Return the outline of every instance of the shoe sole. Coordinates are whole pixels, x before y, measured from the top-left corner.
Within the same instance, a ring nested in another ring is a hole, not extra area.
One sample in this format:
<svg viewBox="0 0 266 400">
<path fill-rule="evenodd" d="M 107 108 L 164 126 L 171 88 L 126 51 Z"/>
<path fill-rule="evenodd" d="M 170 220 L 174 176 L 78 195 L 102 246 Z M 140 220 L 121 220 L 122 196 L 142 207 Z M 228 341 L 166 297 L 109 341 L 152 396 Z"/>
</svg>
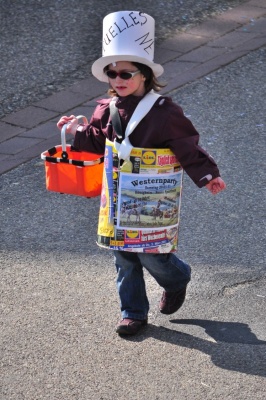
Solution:
<svg viewBox="0 0 266 400">
<path fill-rule="evenodd" d="M 170 315 L 176 312 L 177 311 L 179 310 L 177 310 L 169 312 L 163 310 L 159 310 L 162 314 L 166 315 Z"/>
<path fill-rule="evenodd" d="M 178 311 L 183 305 L 185 300 L 184 300 L 181 305 L 179 305 L 176 309 L 169 311 L 162 309 L 159 308 L 159 310 L 162 314 L 169 315 L 170 315 Z"/>
<path fill-rule="evenodd" d="M 130 332 L 127 330 L 120 329 L 116 329 L 116 333 L 118 333 L 120 335 L 134 335 L 138 332 L 140 331 L 134 332 Z"/>
<path fill-rule="evenodd" d="M 147 322 L 145 323 L 144 323 L 135 331 L 131 331 L 121 326 L 117 327 L 116 332 L 117 333 L 120 335 L 135 335 L 139 332 L 145 327 L 147 326 Z"/>
</svg>

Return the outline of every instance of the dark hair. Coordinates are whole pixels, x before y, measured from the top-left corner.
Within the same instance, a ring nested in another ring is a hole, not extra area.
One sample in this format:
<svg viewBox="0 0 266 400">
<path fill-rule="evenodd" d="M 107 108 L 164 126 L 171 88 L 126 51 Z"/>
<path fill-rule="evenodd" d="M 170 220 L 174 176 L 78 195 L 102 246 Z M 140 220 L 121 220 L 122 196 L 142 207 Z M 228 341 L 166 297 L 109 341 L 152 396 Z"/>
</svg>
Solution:
<svg viewBox="0 0 266 400">
<path fill-rule="evenodd" d="M 145 80 L 145 94 L 146 94 L 152 90 L 156 91 L 154 92 L 159 92 L 162 88 L 166 86 L 166 84 L 164 83 L 159 82 L 155 76 L 151 68 L 144 64 L 136 62 L 130 62 L 135 66 L 136 66 L 141 73 L 146 79 Z M 112 88 L 108 89 L 108 94 L 112 97 L 117 96 L 117 95 L 116 91 Z M 104 72 L 108 70 L 109 66 L 109 65 L 104 68 Z"/>
</svg>

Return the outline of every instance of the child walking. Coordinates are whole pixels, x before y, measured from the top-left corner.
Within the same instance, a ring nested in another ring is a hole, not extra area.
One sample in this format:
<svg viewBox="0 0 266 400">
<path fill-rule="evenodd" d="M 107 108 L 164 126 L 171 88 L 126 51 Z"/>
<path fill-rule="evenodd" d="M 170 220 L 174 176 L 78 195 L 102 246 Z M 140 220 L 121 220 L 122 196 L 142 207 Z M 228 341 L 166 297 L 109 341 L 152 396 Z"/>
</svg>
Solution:
<svg viewBox="0 0 266 400">
<path fill-rule="evenodd" d="M 67 123 L 66 132 L 74 135 L 73 146 L 77 149 L 101 154 L 105 152 L 106 141 L 113 144 L 118 154 L 118 173 L 130 163 L 130 154 L 136 148 L 149 149 L 149 154 L 156 154 L 157 149 L 167 149 L 172 152 L 184 170 L 199 188 L 205 187 L 214 195 L 225 189 L 226 186 L 220 175 L 217 165 L 211 156 L 199 146 L 199 135 L 190 121 L 185 117 L 181 108 L 168 97 L 160 96 L 156 94 L 163 86 L 157 79 L 163 72 L 163 67 L 153 62 L 154 48 L 154 20 L 149 15 L 135 11 L 122 11 L 107 15 L 103 22 L 103 55 L 92 66 L 92 74 L 101 81 L 109 83 L 109 98 L 99 100 L 89 124 L 80 124 L 74 115 L 61 117 L 57 125 L 60 130 Z M 148 323 L 149 302 L 146 293 L 143 268 L 147 270 L 162 288 L 163 292 L 159 305 L 160 312 L 164 314 L 172 314 L 181 307 L 185 299 L 187 286 L 191 277 L 191 267 L 176 256 L 171 248 L 161 246 L 147 247 L 113 247 L 117 272 L 117 288 L 120 299 L 122 318 L 116 328 L 117 334 L 134 335 Z M 158 213 L 161 209 L 161 199 L 159 208 L 154 207 Z M 161 179 L 150 179 L 157 184 Z M 125 200 L 122 207 L 127 208 Z"/>
</svg>

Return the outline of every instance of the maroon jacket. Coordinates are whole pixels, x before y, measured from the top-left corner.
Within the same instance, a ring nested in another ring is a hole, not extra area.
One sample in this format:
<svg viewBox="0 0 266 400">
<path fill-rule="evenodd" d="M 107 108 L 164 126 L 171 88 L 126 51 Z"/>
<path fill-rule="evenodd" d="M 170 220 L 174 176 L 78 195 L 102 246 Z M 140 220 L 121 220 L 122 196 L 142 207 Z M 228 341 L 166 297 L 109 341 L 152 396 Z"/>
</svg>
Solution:
<svg viewBox="0 0 266 400">
<path fill-rule="evenodd" d="M 198 187 L 202 187 L 208 183 L 205 175 L 211 175 L 212 179 L 220 176 L 218 168 L 215 162 L 210 155 L 198 145 L 199 139 L 199 135 L 189 119 L 185 117 L 181 108 L 177 105 L 168 97 L 160 97 L 151 109 L 134 130 L 129 137 L 131 143 L 134 147 L 151 148 L 170 148 L 176 156 L 179 161 L 186 172 Z M 85 151 L 89 151 L 97 153 L 104 153 L 105 139 L 114 140 L 116 136 L 115 132 L 112 126 L 109 109 L 109 104 L 111 99 L 104 99 L 99 101 L 88 126 L 79 126 L 74 139 L 74 147 Z M 142 97 L 139 97 L 131 95 L 123 98 L 118 98 L 116 103 L 121 119 L 122 127 L 124 131 L 135 109 Z"/>
</svg>

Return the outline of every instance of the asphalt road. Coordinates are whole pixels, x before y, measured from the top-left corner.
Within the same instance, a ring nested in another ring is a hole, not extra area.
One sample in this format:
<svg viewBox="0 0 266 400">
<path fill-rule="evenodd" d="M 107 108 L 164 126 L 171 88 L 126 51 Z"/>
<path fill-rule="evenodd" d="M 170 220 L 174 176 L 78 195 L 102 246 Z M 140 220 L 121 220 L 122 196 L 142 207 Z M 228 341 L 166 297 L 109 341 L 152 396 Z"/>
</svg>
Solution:
<svg viewBox="0 0 266 400">
<path fill-rule="evenodd" d="M 97 219 L 99 200 L 56 194 L 45 190 L 44 166 L 40 159 L 35 159 L 1 176 L 0 224 L 1 345 L 0 400 L 110 400 L 117 399 L 148 400 L 175 399 L 194 400 L 262 400 L 266 398 L 265 379 L 266 375 L 265 258 L 264 210 L 265 204 L 263 189 L 264 173 L 263 140 L 265 136 L 266 64 L 266 49 L 261 49 L 171 94 L 182 107 L 201 134 L 201 144 L 216 158 L 228 189 L 215 198 L 204 189 L 200 190 L 185 176 L 182 203 L 179 256 L 191 264 L 193 273 L 186 303 L 179 312 L 169 317 L 157 312 L 161 290 L 147 274 L 147 288 L 151 306 L 148 327 L 138 336 L 125 340 L 116 335 L 115 326 L 120 316 L 115 284 L 115 272 L 112 253 L 98 248 L 96 244 Z M 2 115 L 13 111 L 85 77 L 99 47 L 101 18 L 106 14 L 106 1 L 20 1 L 0 2 L 1 63 L 0 67 Z M 166 37 L 177 27 L 182 28 L 237 1 L 189 1 L 146 2 L 144 10 L 156 18 L 160 36 Z M 113 3 L 109 11 L 121 8 L 139 8 L 139 1 Z M 175 6 L 179 13 L 168 12 Z M 78 25 L 79 31 L 73 30 L 73 24 Z"/>
<path fill-rule="evenodd" d="M 115 285 L 115 273 L 112 253 L 98 248 L 95 243 L 99 199 L 87 199 L 53 193 L 45 190 L 43 164 L 38 158 L 1 176 L 1 271 L 2 311 L 1 400 L 71 400 L 155 399 L 216 400 L 265 400 L 266 355 L 265 286 L 266 275 L 263 244 L 265 236 L 263 218 L 265 208 L 262 187 L 264 177 L 262 147 L 266 113 L 264 108 L 266 96 L 265 72 L 265 50 L 261 49 L 204 78 L 173 93 L 173 98 L 181 104 L 202 135 L 202 143 L 219 163 L 223 177 L 227 183 L 227 190 L 215 198 L 204 189 L 199 190 L 186 176 L 182 204 L 179 256 L 191 264 L 193 271 L 193 278 L 189 288 L 187 300 L 179 312 L 169 317 L 162 315 L 157 311 L 161 290 L 147 275 L 147 286 L 151 307 L 148 327 L 138 336 L 124 340 L 116 335 L 115 326 L 119 318 L 119 308 Z"/>
</svg>

